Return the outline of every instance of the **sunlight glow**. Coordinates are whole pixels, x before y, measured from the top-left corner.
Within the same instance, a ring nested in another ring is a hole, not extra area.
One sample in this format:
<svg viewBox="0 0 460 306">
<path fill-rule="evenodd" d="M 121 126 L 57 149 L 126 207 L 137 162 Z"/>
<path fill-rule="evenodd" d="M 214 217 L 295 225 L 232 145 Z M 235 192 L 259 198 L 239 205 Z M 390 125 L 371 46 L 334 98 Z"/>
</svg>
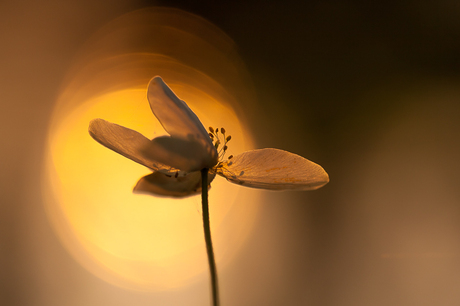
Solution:
<svg viewBox="0 0 460 306">
<path fill-rule="evenodd" d="M 162 290 L 180 287 L 207 274 L 207 267 L 201 216 L 200 196 L 183 199 L 172 199 L 133 194 L 132 189 L 140 177 L 148 174 L 150 170 L 98 144 L 88 134 L 88 125 L 91 119 L 101 118 L 137 131 L 150 138 L 166 134 L 158 121 L 150 110 L 146 95 L 146 87 L 149 79 L 155 75 L 161 75 L 178 96 L 187 102 L 201 120 L 205 126 L 224 127 L 232 137 L 228 152 L 232 155 L 253 148 L 251 137 L 234 109 L 236 98 L 228 93 L 220 83 L 194 66 L 193 61 L 186 64 L 173 58 L 155 53 L 135 52 L 127 53 L 122 49 L 119 56 L 110 56 L 114 50 L 109 44 L 94 47 L 81 58 L 85 59 L 73 73 L 68 84 L 61 93 L 50 125 L 48 150 L 45 164 L 44 195 L 48 202 L 47 210 L 51 220 L 61 240 L 75 258 L 91 272 L 111 283 L 136 290 Z M 215 244 L 217 263 L 221 270 L 242 245 L 256 216 L 259 191 L 249 190 L 229 183 L 219 177 L 212 184 L 210 195 L 211 225 Z M 182 14 L 192 21 L 194 16 L 172 10 L 174 14 Z M 138 12 L 129 20 L 131 24 L 140 17 Z M 194 20 L 199 24 L 206 23 L 202 20 Z M 190 35 L 179 31 L 177 35 Z M 227 61 L 217 65 L 229 65 Z"/>
</svg>

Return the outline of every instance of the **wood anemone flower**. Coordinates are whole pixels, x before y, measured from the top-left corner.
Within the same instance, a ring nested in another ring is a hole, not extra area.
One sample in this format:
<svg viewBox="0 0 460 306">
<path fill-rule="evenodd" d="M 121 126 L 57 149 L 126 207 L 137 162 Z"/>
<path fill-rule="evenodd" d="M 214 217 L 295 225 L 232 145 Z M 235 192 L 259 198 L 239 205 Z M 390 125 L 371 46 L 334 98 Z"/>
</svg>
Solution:
<svg viewBox="0 0 460 306">
<path fill-rule="evenodd" d="M 243 186 L 273 190 L 313 190 L 321 187 L 330 181 L 328 175 L 322 167 L 298 155 L 282 150 L 270 148 L 248 151 L 225 160 L 218 160 L 223 158 L 230 136 L 225 138 L 225 130 L 221 129 L 225 143 L 220 152 L 216 151 L 221 143 L 217 136 L 219 131 L 211 128 L 209 133 L 204 127 L 198 118 L 185 102 L 179 99 L 160 77 L 156 76 L 149 82 L 147 94 L 151 109 L 169 135 L 155 138 L 151 140 L 136 131 L 127 128 L 101 119 L 95 119 L 90 122 L 89 133 L 98 142 L 108 148 L 126 157 L 151 169 L 153 173 L 141 178 L 134 188 L 134 192 L 153 194 L 159 196 L 184 197 L 199 194 L 201 190 L 201 169 L 209 169 L 208 184 L 212 181 L 216 174 L 223 176 L 229 181 Z"/>
</svg>

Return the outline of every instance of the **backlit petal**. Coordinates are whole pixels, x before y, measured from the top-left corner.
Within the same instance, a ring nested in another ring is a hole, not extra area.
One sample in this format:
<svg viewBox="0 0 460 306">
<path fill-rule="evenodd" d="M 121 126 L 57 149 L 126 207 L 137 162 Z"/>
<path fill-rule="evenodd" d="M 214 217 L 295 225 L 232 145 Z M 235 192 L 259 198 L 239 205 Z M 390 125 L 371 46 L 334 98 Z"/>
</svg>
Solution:
<svg viewBox="0 0 460 306">
<path fill-rule="evenodd" d="M 212 157 L 209 151 L 209 148 L 201 146 L 200 144 L 195 141 L 191 141 L 173 137 L 165 136 L 155 138 L 151 141 L 151 145 L 147 147 L 143 154 L 150 159 L 154 160 L 172 167 L 178 169 L 189 172 L 198 171 L 204 168 L 211 168 L 217 163 Z"/>
<path fill-rule="evenodd" d="M 322 167 L 298 155 L 278 149 L 270 148 L 250 151 L 235 156 L 230 160 L 225 162 L 216 169 L 217 173 L 234 183 L 249 187 L 276 190 L 313 190 L 319 188 L 328 183 L 329 179 L 328 175 Z"/>
<path fill-rule="evenodd" d="M 89 129 L 90 135 L 98 142 L 104 146 L 128 158 L 153 170 L 165 169 L 169 167 L 155 160 L 150 158 L 143 153 L 145 151 L 152 147 L 152 142 L 147 138 L 141 134 L 135 131 L 119 125 L 100 119 L 95 119 L 90 122 Z"/>
<path fill-rule="evenodd" d="M 185 197 L 195 195 L 201 193 L 201 173 L 198 171 L 189 173 L 183 176 L 183 172 L 177 178 L 173 172 L 166 174 L 158 171 L 141 178 L 134 188 L 133 192 L 138 193 L 152 194 L 157 196 L 172 197 Z M 209 184 L 214 178 L 215 174 L 208 174 L 208 180 Z"/>
<path fill-rule="evenodd" d="M 190 141 L 194 141 L 204 148 L 203 152 L 207 152 L 213 161 L 208 167 L 212 167 L 217 163 L 218 155 L 207 132 L 194 112 L 188 107 L 186 103 L 178 98 L 159 76 L 155 76 L 150 82 L 148 86 L 148 98 L 150 105 L 152 111 L 158 119 L 166 131 L 174 138 L 179 138 Z"/>
</svg>

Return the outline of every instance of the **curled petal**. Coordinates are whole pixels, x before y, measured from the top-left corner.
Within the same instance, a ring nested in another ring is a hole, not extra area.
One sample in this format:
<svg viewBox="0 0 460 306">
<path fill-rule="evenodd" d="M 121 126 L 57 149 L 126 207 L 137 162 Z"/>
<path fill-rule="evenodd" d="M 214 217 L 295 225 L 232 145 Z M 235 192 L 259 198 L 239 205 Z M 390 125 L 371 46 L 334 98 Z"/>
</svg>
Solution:
<svg viewBox="0 0 460 306">
<path fill-rule="evenodd" d="M 245 152 L 235 156 L 232 159 L 221 164 L 216 168 L 216 172 L 230 181 L 234 183 L 249 187 L 273 190 L 313 190 L 321 187 L 328 183 L 329 179 L 328 175 L 322 167 L 298 155 L 286 151 L 270 148 L 265 149 L 255 150 Z"/>
<path fill-rule="evenodd" d="M 201 193 L 201 173 L 198 171 L 189 173 L 184 176 L 183 171 L 176 177 L 175 172 L 170 172 L 169 174 L 157 171 L 143 177 L 139 180 L 134 188 L 133 192 L 138 193 L 152 194 L 157 196 L 170 197 L 185 197 L 195 195 Z M 214 178 L 215 174 L 208 174 L 208 180 L 209 184 Z"/>
<path fill-rule="evenodd" d="M 201 145 L 210 156 L 214 163 L 207 165 L 209 168 L 213 166 L 217 163 L 218 157 L 217 151 L 214 147 L 208 133 L 192 110 L 188 107 L 186 103 L 178 98 L 159 76 L 155 76 L 150 82 L 148 86 L 148 98 L 150 105 L 152 111 L 158 119 L 164 128 L 172 137 L 184 139 L 190 141 L 194 141 Z"/>
<path fill-rule="evenodd" d="M 169 167 L 142 153 L 152 147 L 152 141 L 141 134 L 135 131 L 119 125 L 100 119 L 95 119 L 90 122 L 89 131 L 91 137 L 104 146 L 128 158 L 153 170 L 157 170 L 164 169 Z"/>
<path fill-rule="evenodd" d="M 173 137 L 165 136 L 161 136 L 152 140 L 150 145 L 142 152 L 146 158 L 158 161 L 174 168 L 189 172 L 198 171 L 204 168 L 209 168 L 215 165 L 216 161 L 212 157 L 209 151 L 209 148 L 204 147 L 195 141 L 191 141 Z"/>
</svg>

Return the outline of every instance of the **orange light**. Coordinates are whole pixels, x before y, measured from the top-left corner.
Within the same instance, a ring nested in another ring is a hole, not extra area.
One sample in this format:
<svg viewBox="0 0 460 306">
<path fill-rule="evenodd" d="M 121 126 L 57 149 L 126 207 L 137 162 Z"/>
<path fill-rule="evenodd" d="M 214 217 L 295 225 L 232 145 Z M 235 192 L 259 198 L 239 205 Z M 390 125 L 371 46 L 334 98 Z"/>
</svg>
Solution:
<svg viewBox="0 0 460 306">
<path fill-rule="evenodd" d="M 148 169 L 100 145 L 91 138 L 87 131 L 90 119 L 101 118 L 135 130 L 150 138 L 166 134 L 150 109 L 146 96 L 147 76 L 161 75 L 180 98 L 184 100 L 203 122 L 204 126 L 224 127 L 232 137 L 227 154 L 237 154 L 253 147 L 253 142 L 243 123 L 239 119 L 233 106 L 235 99 L 220 83 L 193 67 L 177 60 L 154 53 L 137 53 L 133 52 L 114 57 L 103 57 L 98 60 L 91 59 L 82 64 L 60 96 L 50 127 L 44 186 L 44 194 L 48 200 L 47 211 L 61 240 L 80 263 L 93 273 L 113 284 L 137 290 L 158 290 L 174 288 L 185 285 L 208 273 L 201 214 L 201 200 L 199 196 L 183 199 L 172 199 L 133 194 L 132 189 L 139 178 L 149 173 Z M 245 189 L 227 182 L 219 176 L 212 184 L 210 195 L 211 224 L 218 266 L 221 270 L 242 245 L 256 216 L 259 191 Z M 242 201 L 250 201 L 254 205 L 242 205 Z"/>
</svg>

